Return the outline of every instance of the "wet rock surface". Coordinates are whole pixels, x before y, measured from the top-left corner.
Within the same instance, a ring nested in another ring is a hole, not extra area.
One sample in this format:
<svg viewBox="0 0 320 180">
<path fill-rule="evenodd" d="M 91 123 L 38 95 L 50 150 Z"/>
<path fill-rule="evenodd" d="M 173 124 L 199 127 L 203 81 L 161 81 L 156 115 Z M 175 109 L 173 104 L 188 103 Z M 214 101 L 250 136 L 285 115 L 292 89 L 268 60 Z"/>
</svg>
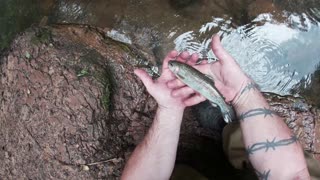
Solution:
<svg viewBox="0 0 320 180">
<path fill-rule="evenodd" d="M 281 96 L 271 93 L 264 93 L 264 94 L 272 108 L 275 111 L 282 117 L 288 126 L 294 133 L 298 138 L 303 147 L 306 151 L 314 153 L 314 156 L 320 161 L 319 151 L 320 153 L 320 143 L 319 139 L 320 131 L 320 111 L 316 108 L 310 105 L 302 98 L 297 98 L 290 96 Z"/>
<path fill-rule="evenodd" d="M 149 95 L 141 82 L 133 73 L 134 67 L 144 67 L 148 69 L 156 62 L 154 57 L 126 44 L 115 41 L 105 36 L 106 32 L 100 29 L 88 26 L 62 25 L 51 27 L 31 28 L 15 39 L 9 50 L 0 60 L 0 162 L 0 178 L 19 179 L 23 178 L 34 179 L 118 179 L 125 162 L 135 146 L 141 141 L 151 124 L 157 106 L 153 98 Z M 177 161 L 194 165 L 210 178 L 211 169 L 225 169 L 230 174 L 231 167 L 223 156 L 221 145 L 221 137 L 220 133 L 224 125 L 221 118 L 209 104 L 203 103 L 186 110 L 184 117 L 179 145 Z M 319 137 L 319 111 L 311 107 L 302 99 L 290 97 L 282 97 L 272 94 L 266 94 L 271 106 L 285 118 L 289 126 L 298 136 L 306 150 L 313 152 L 319 152 L 319 144 L 314 137 Z M 216 166 L 211 162 L 220 162 Z"/>
<path fill-rule="evenodd" d="M 155 104 L 140 83 L 133 74 L 133 67 L 143 60 L 136 51 L 125 45 L 104 37 L 96 28 L 75 26 L 73 27 L 61 26 L 53 28 L 34 28 L 30 29 L 15 40 L 8 53 L 1 60 L 1 102 L 0 115 L 1 119 L 0 140 L 1 147 L 0 154 L 1 163 L 0 168 L 0 177 L 7 177 L 11 179 L 23 178 L 34 179 L 64 179 L 115 178 L 119 176 L 120 170 L 124 163 L 123 159 L 129 145 L 133 143 L 134 137 L 126 132 L 132 125 L 131 119 L 142 119 L 147 118 L 143 114 L 154 108 Z"/>
</svg>

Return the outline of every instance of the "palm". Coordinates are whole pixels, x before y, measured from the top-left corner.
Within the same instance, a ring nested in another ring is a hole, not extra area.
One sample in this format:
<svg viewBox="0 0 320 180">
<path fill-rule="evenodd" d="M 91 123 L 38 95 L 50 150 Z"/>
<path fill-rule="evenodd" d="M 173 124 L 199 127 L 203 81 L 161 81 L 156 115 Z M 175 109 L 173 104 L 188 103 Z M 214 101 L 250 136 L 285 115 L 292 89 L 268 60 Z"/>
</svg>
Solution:
<svg viewBox="0 0 320 180">
<path fill-rule="evenodd" d="M 203 62 L 200 64 L 196 64 L 196 60 L 194 61 L 188 61 L 188 64 L 199 70 L 199 71 L 212 77 L 215 83 L 216 87 L 225 98 L 226 102 L 232 102 L 243 87 L 243 86 L 247 84 L 250 80 L 241 69 L 234 59 L 225 51 L 221 45 L 220 41 L 219 36 L 214 36 L 212 40 L 212 49 L 215 54 L 219 59 L 219 61 L 212 63 Z M 172 80 L 174 81 L 170 82 L 171 86 L 182 86 L 184 85 L 181 81 L 177 80 Z"/>
<path fill-rule="evenodd" d="M 155 98 L 159 105 L 168 108 L 172 107 L 170 106 L 179 107 L 184 106 L 183 103 L 184 102 L 180 99 L 172 98 L 171 96 L 171 92 L 172 90 L 167 86 L 167 82 L 174 79 L 170 70 L 166 68 L 167 69 L 163 69 L 161 76 L 156 80 L 154 81 L 155 85 L 153 88 L 154 89 L 149 90 L 149 93 Z"/>
<path fill-rule="evenodd" d="M 163 62 L 162 71 L 161 75 L 157 80 L 152 80 L 150 76 L 144 71 L 140 69 L 135 70 L 136 75 L 142 80 L 148 91 L 155 99 L 160 107 L 172 109 L 183 109 L 187 106 L 189 106 L 200 103 L 200 102 L 206 100 L 190 88 L 184 85 L 182 86 L 168 86 L 168 83 L 176 79 L 175 75 L 169 70 L 168 66 L 168 62 L 173 59 L 175 59 L 182 62 L 186 62 L 190 57 L 187 52 L 181 53 L 179 56 L 177 51 L 173 51 L 167 55 Z M 195 56 L 191 56 L 191 60 L 195 60 L 199 57 Z"/>
<path fill-rule="evenodd" d="M 213 77 L 216 87 L 225 98 L 227 102 L 234 100 L 235 96 L 238 94 L 245 84 L 247 84 L 250 79 L 246 75 L 241 69 L 235 60 L 225 51 L 221 45 L 219 36 L 214 36 L 212 42 L 212 49 L 215 54 L 219 59 L 219 61 L 210 64 L 205 62 L 198 65 L 192 65 L 196 68 L 203 73 L 207 74 Z"/>
</svg>

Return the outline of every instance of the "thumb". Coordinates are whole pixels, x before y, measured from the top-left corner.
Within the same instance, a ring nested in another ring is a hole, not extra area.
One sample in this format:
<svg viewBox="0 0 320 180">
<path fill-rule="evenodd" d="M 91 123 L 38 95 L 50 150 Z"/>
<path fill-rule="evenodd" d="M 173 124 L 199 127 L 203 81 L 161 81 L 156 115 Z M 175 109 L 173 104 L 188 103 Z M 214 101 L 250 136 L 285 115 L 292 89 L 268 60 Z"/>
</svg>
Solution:
<svg viewBox="0 0 320 180">
<path fill-rule="evenodd" d="M 144 85 L 147 89 L 147 90 L 151 88 L 153 84 L 153 80 L 152 79 L 146 71 L 142 69 L 135 69 L 134 72 L 139 78 L 143 83 Z"/>
<path fill-rule="evenodd" d="M 211 46 L 213 52 L 216 56 L 221 62 L 222 63 L 231 62 L 235 61 L 233 59 L 226 50 L 222 47 L 220 39 L 220 36 L 219 35 L 215 35 L 212 37 Z"/>
</svg>

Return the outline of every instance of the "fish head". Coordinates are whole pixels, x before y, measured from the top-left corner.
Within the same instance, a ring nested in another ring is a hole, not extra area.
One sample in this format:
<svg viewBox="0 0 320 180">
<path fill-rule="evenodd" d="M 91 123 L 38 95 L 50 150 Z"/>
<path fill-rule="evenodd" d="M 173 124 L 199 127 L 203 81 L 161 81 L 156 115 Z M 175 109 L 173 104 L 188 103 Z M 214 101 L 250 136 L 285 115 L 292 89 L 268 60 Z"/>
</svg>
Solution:
<svg viewBox="0 0 320 180">
<path fill-rule="evenodd" d="M 189 69 L 188 70 L 189 65 L 186 64 L 175 60 L 171 60 L 168 62 L 168 66 L 169 68 L 172 72 L 174 74 L 181 80 L 186 78 L 186 77 L 191 75 L 190 71 L 188 71 Z"/>
<path fill-rule="evenodd" d="M 175 74 L 177 74 L 179 71 L 179 63 L 178 62 L 174 60 L 171 60 L 168 62 L 168 66 L 171 71 Z"/>
</svg>

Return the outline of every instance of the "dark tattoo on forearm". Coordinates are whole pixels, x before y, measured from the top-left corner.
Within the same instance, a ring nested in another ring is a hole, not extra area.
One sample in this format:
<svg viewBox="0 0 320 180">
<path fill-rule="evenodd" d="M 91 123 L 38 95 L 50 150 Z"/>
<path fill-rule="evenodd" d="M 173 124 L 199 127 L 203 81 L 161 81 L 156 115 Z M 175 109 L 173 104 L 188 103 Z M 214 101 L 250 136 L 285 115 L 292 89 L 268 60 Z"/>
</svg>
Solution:
<svg viewBox="0 0 320 180">
<path fill-rule="evenodd" d="M 247 154 L 250 155 L 254 154 L 254 152 L 265 149 L 265 153 L 266 152 L 270 149 L 271 149 L 275 150 L 278 147 L 283 146 L 287 146 L 291 144 L 295 143 L 299 140 L 298 139 L 295 135 L 293 135 L 288 139 L 283 139 L 278 141 L 277 142 L 275 137 L 272 141 L 269 141 L 267 138 L 266 142 L 262 142 L 256 143 L 252 145 L 247 148 Z"/>
<path fill-rule="evenodd" d="M 269 179 L 270 171 L 270 170 L 262 172 L 260 172 L 256 170 L 255 171 L 259 179 L 260 180 L 268 180 Z"/>
<path fill-rule="evenodd" d="M 243 113 L 239 116 L 239 120 L 243 120 L 247 118 L 260 115 L 264 115 L 264 118 L 268 116 L 271 116 L 272 117 L 274 113 L 276 116 L 276 113 L 270 109 L 264 108 L 256 108 L 258 109 L 253 109 L 248 111 L 248 112 Z"/>
<path fill-rule="evenodd" d="M 250 83 L 246 85 L 242 91 L 240 93 L 241 96 L 244 92 L 249 91 L 252 89 L 254 89 L 258 90 L 258 85 L 256 83 L 252 82 L 250 82 Z"/>
</svg>

